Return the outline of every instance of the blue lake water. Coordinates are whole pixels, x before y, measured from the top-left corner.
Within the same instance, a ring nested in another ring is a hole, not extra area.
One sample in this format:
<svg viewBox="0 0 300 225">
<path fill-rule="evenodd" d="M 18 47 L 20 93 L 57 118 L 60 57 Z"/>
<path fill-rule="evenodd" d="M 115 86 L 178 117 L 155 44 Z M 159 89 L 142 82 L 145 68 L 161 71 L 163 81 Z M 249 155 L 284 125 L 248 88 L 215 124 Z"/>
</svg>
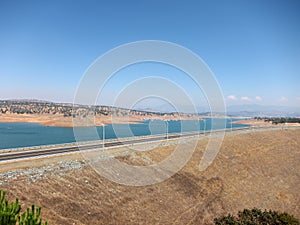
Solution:
<svg viewBox="0 0 300 225">
<path fill-rule="evenodd" d="M 236 124 L 231 125 L 231 121 L 235 121 L 235 119 L 216 119 L 206 118 L 205 120 L 197 121 L 159 121 L 161 120 L 153 121 L 147 121 L 137 124 L 120 124 L 108 125 L 104 127 L 105 131 L 105 139 L 113 139 L 117 137 L 125 137 L 151 135 L 169 133 L 174 133 L 209 130 L 219 129 L 224 128 L 222 124 L 226 123 L 226 128 L 246 127 L 248 125 Z M 44 126 L 33 123 L 0 123 L 0 149 L 23 147 L 54 144 L 58 144 L 75 142 L 73 128 L 57 127 Z M 87 141 L 101 139 L 103 138 L 103 127 L 97 127 L 98 138 L 89 136 L 89 128 L 78 128 L 82 134 L 81 140 Z M 216 120 L 214 128 L 212 126 L 212 120 Z"/>
</svg>

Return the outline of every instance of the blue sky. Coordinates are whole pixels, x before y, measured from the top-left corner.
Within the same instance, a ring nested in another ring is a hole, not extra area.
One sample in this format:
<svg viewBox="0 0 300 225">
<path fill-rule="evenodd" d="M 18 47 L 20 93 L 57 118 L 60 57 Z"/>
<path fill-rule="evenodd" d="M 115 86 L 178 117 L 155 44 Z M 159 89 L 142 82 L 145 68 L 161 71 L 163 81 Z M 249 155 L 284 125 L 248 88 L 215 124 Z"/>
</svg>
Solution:
<svg viewBox="0 0 300 225">
<path fill-rule="evenodd" d="M 188 1 L 54 1 L 9 1 L 1 0 L 0 5 L 0 99 L 21 98 L 31 98 L 65 102 L 72 102 L 75 91 L 85 71 L 94 60 L 111 49 L 125 43 L 142 40 L 160 40 L 173 42 L 190 49 L 202 58 L 214 73 L 221 87 L 228 105 L 241 104 L 254 104 L 300 106 L 299 82 L 300 84 L 300 0 L 275 1 L 268 0 Z M 146 65 L 140 66 L 138 70 L 144 69 L 141 74 L 128 71 L 126 78 L 115 77 L 107 86 L 104 96 L 103 104 L 110 104 L 110 97 L 128 83 L 144 75 L 162 75 L 171 80 L 178 83 L 193 96 L 197 104 L 201 105 L 203 95 L 187 78 L 173 70 Z"/>
</svg>

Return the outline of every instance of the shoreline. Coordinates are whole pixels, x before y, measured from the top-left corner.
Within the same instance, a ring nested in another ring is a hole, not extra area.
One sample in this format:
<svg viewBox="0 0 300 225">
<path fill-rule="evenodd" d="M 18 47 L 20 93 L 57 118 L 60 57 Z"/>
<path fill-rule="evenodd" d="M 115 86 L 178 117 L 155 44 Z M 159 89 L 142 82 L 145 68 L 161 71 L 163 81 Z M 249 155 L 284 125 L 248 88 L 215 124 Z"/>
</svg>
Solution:
<svg viewBox="0 0 300 225">
<path fill-rule="evenodd" d="M 279 127 L 292 126 L 299 127 L 300 125 L 299 123 L 286 123 L 278 124 L 274 124 L 270 122 L 266 122 L 262 120 L 258 120 L 254 119 L 250 118 L 252 119 L 248 119 L 240 120 L 232 122 L 232 124 L 241 124 L 253 126 L 258 127 Z"/>
<path fill-rule="evenodd" d="M 125 117 L 100 116 L 96 115 L 94 118 L 94 121 L 85 121 L 84 119 L 82 123 L 77 123 L 75 127 L 85 127 L 90 125 L 95 126 L 103 126 L 111 124 L 135 124 L 142 123 L 148 120 L 201 120 L 205 117 L 193 116 L 173 116 L 169 115 L 159 116 L 156 115 L 152 116 L 135 116 L 129 117 L 123 116 Z M 44 126 L 63 127 L 74 127 L 73 117 L 64 117 L 63 115 L 43 114 L 36 115 L 34 114 L 0 114 L 0 122 L 13 123 L 36 123 Z"/>
<path fill-rule="evenodd" d="M 58 127 L 69 127 L 67 128 L 75 127 L 98 126 L 103 126 L 111 124 L 135 124 L 142 123 L 148 120 L 166 120 L 170 121 L 175 120 L 202 120 L 207 117 L 191 115 L 187 116 L 173 115 L 166 115 L 158 116 L 160 115 L 144 116 L 123 116 L 125 117 L 117 116 L 101 116 L 97 115 L 94 117 L 94 121 L 90 121 L 84 120 L 77 122 L 73 122 L 73 117 L 66 117 L 61 114 L 12 114 L 14 113 L 6 114 L 0 113 L 0 122 L 7 123 L 35 123 L 39 124 L 43 126 Z M 239 119 L 241 120 L 231 122 L 229 123 L 236 124 L 240 124 L 261 127 L 271 126 L 275 127 L 294 126 L 300 126 L 300 123 L 274 124 L 262 120 L 258 120 L 251 118 L 246 119 L 239 117 L 234 117 L 235 119 Z M 215 118 L 229 118 L 225 116 L 226 117 L 212 117 Z"/>
</svg>

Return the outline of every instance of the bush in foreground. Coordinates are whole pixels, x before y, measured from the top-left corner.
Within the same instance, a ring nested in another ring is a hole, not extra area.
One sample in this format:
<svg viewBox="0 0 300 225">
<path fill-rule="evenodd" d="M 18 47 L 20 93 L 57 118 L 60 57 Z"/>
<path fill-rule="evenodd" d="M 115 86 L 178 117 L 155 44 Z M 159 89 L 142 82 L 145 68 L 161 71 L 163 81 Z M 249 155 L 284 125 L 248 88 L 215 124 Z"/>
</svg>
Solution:
<svg viewBox="0 0 300 225">
<path fill-rule="evenodd" d="M 18 198 L 13 202 L 9 203 L 6 197 L 5 198 L 6 192 L 1 190 L 0 193 L 0 225 L 47 225 L 47 222 L 43 223 L 41 218 L 40 217 L 41 207 L 37 207 L 37 209 L 33 204 L 30 210 L 28 207 L 25 212 L 21 214 L 21 206 L 19 203 Z"/>
<path fill-rule="evenodd" d="M 275 211 L 264 211 L 255 208 L 251 210 L 247 209 L 245 209 L 241 212 L 240 210 L 237 215 L 238 216 L 231 215 L 231 214 L 217 218 L 214 219 L 214 221 L 215 225 L 300 225 L 299 221 L 291 215 L 290 215 L 286 213 L 282 213 Z"/>
</svg>

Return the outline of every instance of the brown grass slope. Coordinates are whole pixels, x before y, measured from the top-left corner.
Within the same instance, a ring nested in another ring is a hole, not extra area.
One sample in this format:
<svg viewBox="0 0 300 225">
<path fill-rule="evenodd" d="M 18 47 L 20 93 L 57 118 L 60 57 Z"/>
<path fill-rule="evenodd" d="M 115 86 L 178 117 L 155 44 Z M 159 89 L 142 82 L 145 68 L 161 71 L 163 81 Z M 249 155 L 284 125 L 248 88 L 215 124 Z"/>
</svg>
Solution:
<svg viewBox="0 0 300 225">
<path fill-rule="evenodd" d="M 228 213 L 235 213 L 239 210 L 255 207 L 283 211 L 293 214 L 300 219 L 300 137 L 300 129 L 295 130 L 269 131 L 235 135 L 227 135 L 223 143 L 222 148 L 217 158 L 211 166 L 204 172 L 198 172 L 198 164 L 206 145 L 207 141 L 199 141 L 197 149 L 193 157 L 183 170 L 164 182 L 159 184 L 143 187 L 132 187 L 115 184 L 102 177 L 87 166 L 80 170 L 74 170 L 62 176 L 52 176 L 27 185 L 25 180 L 20 179 L 11 182 L 2 188 L 7 188 L 9 197 L 19 196 L 21 201 L 27 205 L 33 202 L 43 206 L 42 213 L 44 218 L 48 220 L 49 224 L 86 224 L 90 225 L 103 224 L 212 224 L 213 218 Z M 172 151 L 173 147 L 169 146 L 130 156 L 119 157 L 120 160 L 137 165 L 150 163 L 142 159 L 146 157 L 154 162 L 162 159 Z"/>
</svg>

